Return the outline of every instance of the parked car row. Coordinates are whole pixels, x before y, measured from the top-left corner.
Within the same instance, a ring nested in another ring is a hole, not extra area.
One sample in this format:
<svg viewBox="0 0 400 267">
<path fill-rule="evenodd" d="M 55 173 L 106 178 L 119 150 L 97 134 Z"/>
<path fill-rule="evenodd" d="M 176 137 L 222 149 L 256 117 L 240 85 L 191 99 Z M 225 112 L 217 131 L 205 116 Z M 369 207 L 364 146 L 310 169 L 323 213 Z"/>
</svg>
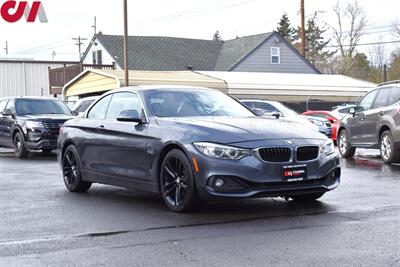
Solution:
<svg viewBox="0 0 400 267">
<path fill-rule="evenodd" d="M 93 183 L 99 183 L 150 191 L 161 195 L 167 207 L 174 211 L 181 212 L 193 209 L 200 201 L 224 198 L 279 197 L 304 202 L 316 200 L 339 185 L 341 173 L 338 156 L 335 151 L 333 140 L 337 140 L 340 154 L 345 158 L 353 156 L 356 148 L 380 148 L 382 159 L 387 163 L 399 162 L 400 158 L 400 86 L 396 82 L 380 86 L 366 95 L 356 106 L 345 106 L 350 113 L 342 118 L 339 111 L 308 111 L 302 115 L 275 101 L 245 99 L 240 102 L 218 91 L 205 88 L 161 86 L 145 86 L 124 88 L 108 92 L 101 96 L 82 100 L 77 103 L 73 112 L 63 103 L 56 99 L 19 97 L 0 99 L 0 146 L 13 147 L 18 158 L 26 157 L 31 150 L 47 152 L 56 148 L 65 186 L 70 192 L 87 192 Z"/>
</svg>

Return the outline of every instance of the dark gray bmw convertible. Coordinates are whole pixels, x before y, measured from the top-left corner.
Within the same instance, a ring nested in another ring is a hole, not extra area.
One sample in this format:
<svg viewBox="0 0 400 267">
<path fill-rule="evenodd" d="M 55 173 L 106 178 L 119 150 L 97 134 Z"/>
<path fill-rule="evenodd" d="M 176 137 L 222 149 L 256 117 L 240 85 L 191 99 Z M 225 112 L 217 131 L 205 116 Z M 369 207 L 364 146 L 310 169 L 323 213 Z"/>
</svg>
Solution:
<svg viewBox="0 0 400 267">
<path fill-rule="evenodd" d="M 172 211 L 187 211 L 193 208 L 202 200 L 221 198 L 278 197 L 305 202 L 316 200 L 326 192 L 336 188 L 340 182 L 340 173 L 339 160 L 331 140 L 299 123 L 283 121 L 275 118 L 259 117 L 234 99 L 218 91 L 205 88 L 158 86 L 124 88 L 108 92 L 91 105 L 83 118 L 77 118 L 66 122 L 60 130 L 58 142 L 58 158 L 62 168 L 64 183 L 70 192 L 86 192 L 94 182 L 160 193 L 166 204 Z"/>
</svg>

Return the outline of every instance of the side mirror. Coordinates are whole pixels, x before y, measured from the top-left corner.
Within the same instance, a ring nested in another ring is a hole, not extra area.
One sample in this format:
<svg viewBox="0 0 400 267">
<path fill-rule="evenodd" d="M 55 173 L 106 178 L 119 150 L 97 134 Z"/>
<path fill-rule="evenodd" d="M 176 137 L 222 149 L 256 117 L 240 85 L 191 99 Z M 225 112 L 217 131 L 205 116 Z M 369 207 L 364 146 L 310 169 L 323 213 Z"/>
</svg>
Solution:
<svg viewBox="0 0 400 267">
<path fill-rule="evenodd" d="M 8 117 L 13 117 L 13 114 L 11 110 L 9 109 L 7 109 L 3 111 L 2 114 L 3 116 Z"/>
<path fill-rule="evenodd" d="M 354 107 L 350 107 L 349 110 L 349 114 L 354 115 L 356 112 L 356 108 Z"/>
<path fill-rule="evenodd" d="M 253 107 L 252 112 L 257 116 L 264 116 L 265 114 L 265 113 L 262 109 L 254 108 Z"/>
<path fill-rule="evenodd" d="M 274 111 L 276 112 L 272 112 L 271 115 L 272 116 L 278 119 L 284 115 L 280 112 Z"/>
<path fill-rule="evenodd" d="M 139 113 L 135 110 L 125 110 L 121 112 L 117 118 L 117 121 L 124 122 L 130 122 L 141 123 L 143 122 L 139 115 Z"/>
</svg>

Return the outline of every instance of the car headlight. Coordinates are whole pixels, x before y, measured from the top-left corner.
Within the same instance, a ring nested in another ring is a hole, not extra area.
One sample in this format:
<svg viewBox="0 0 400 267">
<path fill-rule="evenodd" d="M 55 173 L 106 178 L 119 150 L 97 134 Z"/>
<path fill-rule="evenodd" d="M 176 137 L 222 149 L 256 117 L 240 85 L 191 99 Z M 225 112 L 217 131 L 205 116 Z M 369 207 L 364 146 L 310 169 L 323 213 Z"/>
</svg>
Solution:
<svg viewBox="0 0 400 267">
<path fill-rule="evenodd" d="M 319 121 L 320 120 L 315 120 L 311 119 L 310 121 L 314 124 L 318 126 L 323 126 L 324 125 L 323 122 Z"/>
<path fill-rule="evenodd" d="M 246 156 L 247 156 L 251 155 L 251 151 L 247 149 L 244 149 L 233 147 L 218 144 L 203 142 L 197 142 L 199 143 L 194 143 L 194 145 L 202 154 L 215 158 L 221 159 L 238 160 Z"/>
<path fill-rule="evenodd" d="M 25 127 L 30 129 L 37 128 L 44 128 L 44 126 L 42 122 L 38 121 L 26 121 L 25 123 Z"/>
<path fill-rule="evenodd" d="M 329 140 L 324 143 L 324 144 L 320 146 L 320 152 L 321 154 L 330 155 L 334 153 L 335 153 L 335 149 L 333 141 L 330 138 Z"/>
</svg>

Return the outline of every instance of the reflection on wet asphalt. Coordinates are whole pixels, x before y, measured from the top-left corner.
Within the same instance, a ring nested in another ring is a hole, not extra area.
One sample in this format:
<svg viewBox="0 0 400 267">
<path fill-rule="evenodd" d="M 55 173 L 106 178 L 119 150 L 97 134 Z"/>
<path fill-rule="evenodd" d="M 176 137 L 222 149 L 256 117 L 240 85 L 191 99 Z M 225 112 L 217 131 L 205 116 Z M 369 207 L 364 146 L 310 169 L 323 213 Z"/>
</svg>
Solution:
<svg viewBox="0 0 400 267">
<path fill-rule="evenodd" d="M 70 194 L 64 188 L 60 171 L 55 155 L 43 157 L 40 153 L 23 160 L 15 159 L 11 150 L 0 149 L 0 257 L 0 266 L 43 265 L 75 265 L 70 256 L 81 255 L 83 265 L 126 265 L 133 256 L 139 266 L 164 264 L 187 265 L 264 265 L 266 255 L 277 265 L 296 265 L 304 261 L 304 266 L 317 265 L 328 265 L 321 255 L 343 265 L 361 265 L 374 263 L 394 266 L 399 259 L 400 185 L 400 165 L 386 165 L 379 159 L 379 150 L 358 150 L 354 159 L 341 159 L 342 173 L 342 183 L 338 189 L 328 193 L 318 202 L 308 205 L 287 202 L 279 198 L 226 201 L 205 205 L 196 213 L 178 214 L 167 211 L 158 195 L 96 184 L 87 194 Z M 309 253 L 308 263 L 295 247 L 300 242 Z M 388 251 L 377 250 L 375 242 L 385 242 Z M 335 248 L 335 255 L 329 254 L 327 247 Z M 154 249 L 158 249 L 159 257 L 153 257 Z M 213 255 L 213 251 L 218 251 L 220 257 Z M 285 251 L 285 257 L 277 257 Z"/>
</svg>

